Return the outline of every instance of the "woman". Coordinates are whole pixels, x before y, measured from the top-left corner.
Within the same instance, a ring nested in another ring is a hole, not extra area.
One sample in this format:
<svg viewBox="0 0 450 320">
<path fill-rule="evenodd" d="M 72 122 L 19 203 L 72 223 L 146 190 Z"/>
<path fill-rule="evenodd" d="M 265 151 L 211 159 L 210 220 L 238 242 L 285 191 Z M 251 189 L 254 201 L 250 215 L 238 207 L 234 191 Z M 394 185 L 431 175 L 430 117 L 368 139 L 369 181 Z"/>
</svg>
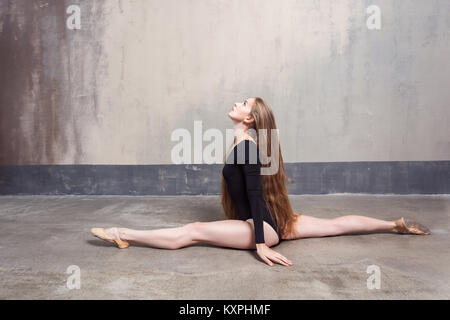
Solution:
<svg viewBox="0 0 450 320">
<path fill-rule="evenodd" d="M 358 215 L 350 215 L 329 219 L 322 219 L 293 212 L 288 197 L 285 181 L 287 179 L 280 147 L 276 136 L 271 136 L 277 129 L 272 110 L 263 99 L 257 97 L 248 99 L 241 103 L 236 103 L 228 114 L 234 124 L 234 143 L 225 157 L 222 172 L 222 204 L 227 220 L 189 223 L 180 227 L 151 230 L 136 230 L 125 228 L 94 228 L 90 231 L 97 237 L 116 244 L 120 248 L 127 248 L 132 242 L 159 248 L 176 249 L 202 242 L 218 246 L 242 249 L 256 249 L 259 257 L 270 266 L 276 263 L 286 266 L 292 265 L 291 261 L 271 248 L 283 240 L 288 240 L 312 237 L 333 236 L 354 233 L 380 231 L 403 234 L 407 233 L 420 235 L 431 234 L 427 228 L 415 222 L 402 218 L 395 221 L 386 221 Z M 266 155 L 270 158 L 273 149 L 278 155 L 272 163 L 265 161 L 262 166 L 260 155 Z M 275 173 L 261 175 L 263 169 L 277 163 Z M 252 132 L 256 132 L 256 137 L 251 136 Z M 256 158 L 251 159 L 256 153 Z"/>
</svg>

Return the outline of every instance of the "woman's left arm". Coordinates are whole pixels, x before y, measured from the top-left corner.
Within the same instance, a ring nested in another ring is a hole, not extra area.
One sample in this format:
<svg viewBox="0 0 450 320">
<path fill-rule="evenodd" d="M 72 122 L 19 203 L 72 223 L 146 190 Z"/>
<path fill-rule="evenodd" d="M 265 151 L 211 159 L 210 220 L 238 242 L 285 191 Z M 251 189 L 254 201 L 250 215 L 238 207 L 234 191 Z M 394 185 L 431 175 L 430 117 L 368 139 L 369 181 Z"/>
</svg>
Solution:
<svg viewBox="0 0 450 320">
<path fill-rule="evenodd" d="M 272 249 L 265 244 L 263 224 L 262 210 L 263 196 L 262 198 L 261 167 L 262 167 L 257 152 L 256 144 L 246 140 L 246 147 L 245 162 L 242 166 L 246 185 L 246 190 L 250 205 L 251 213 L 254 222 L 255 234 L 255 240 L 257 252 L 261 259 L 271 266 L 274 264 L 270 260 L 286 266 L 293 265 L 288 259 Z M 256 163 L 251 163 L 253 162 L 248 160 L 250 159 L 249 155 L 254 155 L 256 151 Z"/>
</svg>

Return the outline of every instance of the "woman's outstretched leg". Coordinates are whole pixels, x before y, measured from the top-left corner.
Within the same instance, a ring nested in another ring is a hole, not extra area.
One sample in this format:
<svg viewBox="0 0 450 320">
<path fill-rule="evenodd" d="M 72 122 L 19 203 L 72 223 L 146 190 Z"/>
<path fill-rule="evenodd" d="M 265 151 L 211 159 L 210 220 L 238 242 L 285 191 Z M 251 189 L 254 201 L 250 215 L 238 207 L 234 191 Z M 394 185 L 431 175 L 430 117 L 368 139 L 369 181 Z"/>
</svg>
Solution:
<svg viewBox="0 0 450 320">
<path fill-rule="evenodd" d="M 135 230 L 127 228 L 117 228 L 118 234 L 121 240 L 132 243 L 138 243 L 157 248 L 172 249 L 177 249 L 197 243 L 202 242 L 220 246 L 241 249 L 255 249 L 254 233 L 252 224 L 246 221 L 238 220 L 221 220 L 210 222 L 193 222 L 179 227 L 148 230 Z M 266 243 L 269 247 L 278 243 L 278 236 L 271 226 L 266 222 L 264 222 L 264 231 Z M 114 237 L 114 228 L 105 229 L 105 231 L 110 237 Z"/>
<path fill-rule="evenodd" d="M 395 226 L 395 221 L 387 221 L 364 216 L 354 215 L 348 215 L 330 219 L 325 219 L 309 216 L 302 214 L 297 221 L 295 227 L 296 235 L 287 235 L 285 239 L 290 239 L 314 237 L 334 236 L 352 233 L 361 233 L 378 231 L 391 232 L 397 233 Z"/>
<path fill-rule="evenodd" d="M 336 226 L 337 232 L 339 234 L 355 233 L 374 232 L 380 231 L 389 232 L 395 232 L 395 221 L 388 221 L 365 216 L 355 215 L 347 215 L 331 219 Z"/>
<path fill-rule="evenodd" d="M 168 249 L 175 249 L 195 243 L 195 239 L 194 232 L 196 232 L 196 223 L 191 223 L 178 227 L 147 230 L 137 230 L 126 228 L 117 228 L 120 238 L 131 243 L 137 243 L 153 247 Z"/>
</svg>

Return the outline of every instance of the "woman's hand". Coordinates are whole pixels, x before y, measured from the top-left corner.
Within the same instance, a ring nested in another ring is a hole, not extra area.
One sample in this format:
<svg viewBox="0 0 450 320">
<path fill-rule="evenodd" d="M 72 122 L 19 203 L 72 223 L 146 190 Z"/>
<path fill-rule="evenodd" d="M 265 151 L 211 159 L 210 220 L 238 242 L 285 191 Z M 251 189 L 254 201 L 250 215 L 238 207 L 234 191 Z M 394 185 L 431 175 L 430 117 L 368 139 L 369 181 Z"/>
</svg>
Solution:
<svg viewBox="0 0 450 320">
<path fill-rule="evenodd" d="M 268 264 L 268 265 L 273 266 L 273 265 L 272 261 L 280 264 L 285 266 L 289 266 L 292 265 L 292 262 L 284 256 L 273 250 L 264 243 L 259 243 L 261 244 L 256 244 L 257 252 L 259 256 L 264 261 Z"/>
</svg>

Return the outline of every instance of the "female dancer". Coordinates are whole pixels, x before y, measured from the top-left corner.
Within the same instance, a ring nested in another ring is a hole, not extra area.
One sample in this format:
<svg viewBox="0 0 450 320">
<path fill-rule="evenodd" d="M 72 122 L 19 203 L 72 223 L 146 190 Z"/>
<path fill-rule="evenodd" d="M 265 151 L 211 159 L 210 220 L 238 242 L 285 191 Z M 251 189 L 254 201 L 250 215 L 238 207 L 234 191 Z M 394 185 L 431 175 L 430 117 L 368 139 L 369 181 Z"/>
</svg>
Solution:
<svg viewBox="0 0 450 320">
<path fill-rule="evenodd" d="M 120 248 L 126 248 L 132 243 L 138 243 L 157 248 L 176 249 L 202 242 L 218 246 L 242 249 L 256 249 L 259 257 L 271 267 L 273 262 L 286 266 L 292 265 L 291 261 L 271 248 L 283 240 L 290 240 L 311 237 L 333 236 L 354 233 L 381 231 L 402 234 L 410 234 L 425 235 L 430 233 L 426 227 L 416 222 L 403 218 L 393 221 L 386 221 L 364 216 L 348 215 L 330 219 L 317 218 L 293 212 L 288 197 L 285 181 L 287 178 L 279 143 L 272 141 L 272 132 L 277 129 L 273 113 L 269 105 L 262 98 L 256 97 L 234 105 L 228 114 L 234 124 L 235 141 L 224 160 L 225 164 L 222 170 L 221 201 L 227 220 L 208 222 L 193 222 L 179 227 L 150 230 L 135 230 L 127 228 L 92 228 L 91 231 L 94 236 L 116 244 Z M 265 150 L 278 150 L 277 169 L 274 174 L 261 175 L 262 166 L 259 151 L 261 147 L 270 156 L 271 152 Z M 263 135 L 260 131 L 268 132 L 266 140 L 262 140 Z M 245 151 L 244 155 L 238 156 L 238 152 Z M 251 132 L 256 132 L 256 137 L 252 137 Z M 257 157 L 250 160 L 252 155 Z"/>
</svg>

